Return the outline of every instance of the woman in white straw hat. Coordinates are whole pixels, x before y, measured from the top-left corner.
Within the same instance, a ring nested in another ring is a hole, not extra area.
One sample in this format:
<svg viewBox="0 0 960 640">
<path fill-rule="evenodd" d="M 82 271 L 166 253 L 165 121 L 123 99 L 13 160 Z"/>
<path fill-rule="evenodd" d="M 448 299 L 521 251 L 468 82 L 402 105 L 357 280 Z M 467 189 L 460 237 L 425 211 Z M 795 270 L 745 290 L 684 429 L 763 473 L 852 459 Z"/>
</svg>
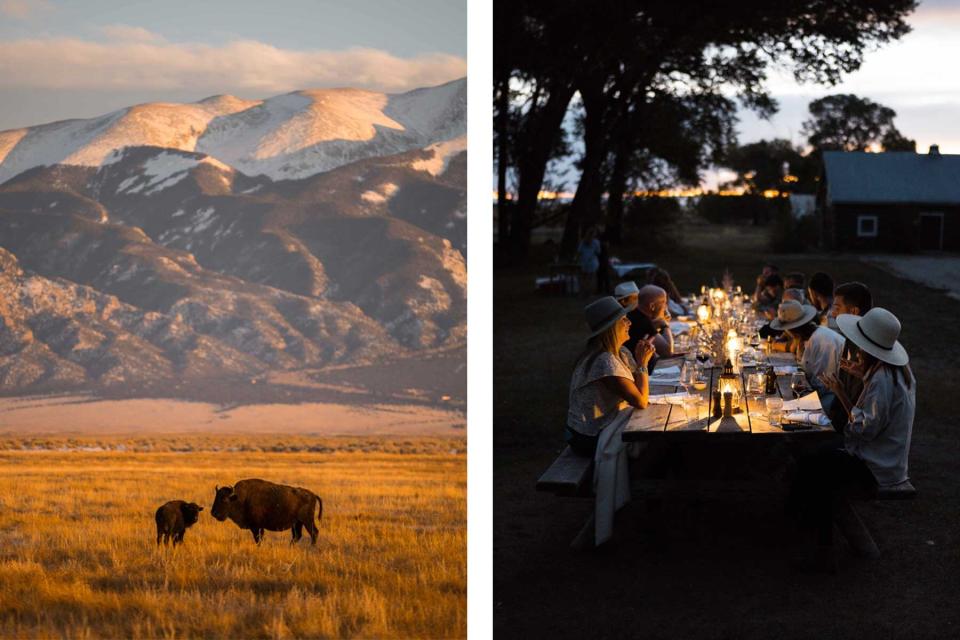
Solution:
<svg viewBox="0 0 960 640">
<path fill-rule="evenodd" d="M 813 306 L 789 300 L 779 304 L 777 317 L 769 323 L 771 329 L 785 331 L 795 344 L 801 367 L 815 386 L 822 375 L 833 376 L 839 373 L 840 362 L 845 342 L 842 335 L 816 323 L 817 309 Z"/>
<path fill-rule="evenodd" d="M 825 375 L 820 379 L 836 395 L 847 413 L 843 449 L 823 450 L 800 462 L 794 496 L 805 510 L 804 514 L 815 521 L 822 547 L 832 543 L 832 509 L 835 499 L 846 493 L 872 494 L 880 487 L 890 487 L 908 482 L 908 460 L 916 402 L 916 382 L 908 365 L 909 357 L 903 346 L 898 342 L 901 326 L 897 318 L 887 310 L 876 306 L 862 316 L 842 314 L 837 317 L 838 329 L 857 349 L 856 361 L 842 360 L 841 369 L 863 380 L 863 391 L 855 402 L 851 401 L 837 375 Z"/>
<path fill-rule="evenodd" d="M 628 406 L 646 408 L 649 393 L 648 364 L 654 352 L 652 337 L 639 341 L 633 354 L 623 347 L 629 336 L 630 321 L 627 317 L 628 308 L 623 307 L 614 297 L 607 296 L 585 306 L 585 314 L 590 333 L 585 349 L 576 361 L 570 385 L 566 439 L 573 449 L 586 455 L 592 455 L 601 430 L 615 420 L 620 411 Z"/>
<path fill-rule="evenodd" d="M 863 390 L 854 404 L 844 391 L 844 387 L 836 375 L 823 377 L 823 381 L 837 396 L 849 416 L 845 432 L 845 448 L 852 455 L 864 461 L 881 487 L 896 485 L 908 481 L 908 458 L 915 408 L 916 384 L 908 363 L 908 354 L 898 340 L 901 327 L 899 320 L 886 309 L 875 307 L 863 316 L 842 314 L 837 317 L 838 329 L 858 348 L 856 362 L 844 361 L 840 364 L 844 371 L 863 380 Z"/>
</svg>

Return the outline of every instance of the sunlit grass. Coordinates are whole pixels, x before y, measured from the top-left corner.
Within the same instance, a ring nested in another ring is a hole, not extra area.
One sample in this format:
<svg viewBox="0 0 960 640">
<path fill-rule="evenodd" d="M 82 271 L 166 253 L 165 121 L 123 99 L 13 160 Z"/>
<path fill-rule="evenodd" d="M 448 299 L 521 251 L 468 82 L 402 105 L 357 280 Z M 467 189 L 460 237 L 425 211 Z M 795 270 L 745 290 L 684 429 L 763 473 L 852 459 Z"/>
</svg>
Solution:
<svg viewBox="0 0 960 640">
<path fill-rule="evenodd" d="M 399 454 L 378 452 L 287 453 L 228 451 L 173 453 L 0 451 L 0 637 L 464 637 L 465 631 L 466 577 L 466 463 L 462 441 L 450 442 L 445 452 Z M 292 547 L 289 532 L 269 533 L 258 549 L 249 531 L 241 531 L 232 522 L 218 523 L 209 514 L 215 487 L 251 476 L 310 488 L 322 498 L 324 510 L 317 547 L 310 547 L 308 536 Z M 187 531 L 184 544 L 176 549 L 155 546 L 154 511 L 171 498 L 193 501 L 205 506 L 199 522 Z"/>
</svg>

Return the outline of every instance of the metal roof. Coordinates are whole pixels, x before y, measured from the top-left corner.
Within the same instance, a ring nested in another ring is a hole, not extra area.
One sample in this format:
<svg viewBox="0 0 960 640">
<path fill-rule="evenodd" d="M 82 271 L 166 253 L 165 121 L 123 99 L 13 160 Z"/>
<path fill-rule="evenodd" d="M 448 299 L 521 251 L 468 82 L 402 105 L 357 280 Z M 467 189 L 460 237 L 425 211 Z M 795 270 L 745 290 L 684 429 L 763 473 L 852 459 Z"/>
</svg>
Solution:
<svg viewBox="0 0 960 640">
<path fill-rule="evenodd" d="M 960 155 L 928 154 L 909 152 L 886 152 L 880 153 L 827 151 L 823 155 L 827 187 L 827 198 L 830 203 L 960 204 Z"/>
</svg>

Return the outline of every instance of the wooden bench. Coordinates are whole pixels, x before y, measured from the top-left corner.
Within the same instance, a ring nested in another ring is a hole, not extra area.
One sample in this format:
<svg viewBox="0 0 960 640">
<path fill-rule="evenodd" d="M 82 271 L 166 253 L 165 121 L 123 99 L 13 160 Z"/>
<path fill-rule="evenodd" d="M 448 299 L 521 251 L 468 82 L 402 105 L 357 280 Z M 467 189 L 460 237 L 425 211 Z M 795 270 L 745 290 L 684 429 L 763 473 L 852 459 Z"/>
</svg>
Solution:
<svg viewBox="0 0 960 640">
<path fill-rule="evenodd" d="M 590 495 L 592 491 L 592 484 L 594 461 L 592 457 L 580 455 L 567 446 L 558 457 L 540 477 L 536 485 L 537 490 L 549 492 L 562 496 L 577 496 Z"/>
<path fill-rule="evenodd" d="M 854 551 L 859 555 L 867 557 L 876 558 L 880 556 L 880 552 L 867 527 L 862 521 L 848 500 L 842 500 L 834 516 L 837 526 L 846 538 Z M 877 500 L 910 500 L 916 497 L 917 492 L 914 486 L 908 480 L 895 486 L 879 489 L 873 498 Z"/>
</svg>

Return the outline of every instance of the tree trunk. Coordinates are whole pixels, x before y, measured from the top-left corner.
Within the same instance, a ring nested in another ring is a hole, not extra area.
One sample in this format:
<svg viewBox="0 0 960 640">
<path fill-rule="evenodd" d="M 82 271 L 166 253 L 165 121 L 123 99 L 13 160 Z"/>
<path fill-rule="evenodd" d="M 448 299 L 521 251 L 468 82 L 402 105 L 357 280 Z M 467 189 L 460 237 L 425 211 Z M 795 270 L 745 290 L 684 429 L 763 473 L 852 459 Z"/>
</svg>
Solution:
<svg viewBox="0 0 960 640">
<path fill-rule="evenodd" d="M 520 262 L 526 258 L 530 244 L 533 219 L 548 163 L 570 101 L 574 93 L 573 83 L 552 87 L 547 103 L 533 114 L 529 114 L 527 124 L 519 135 L 522 143 L 517 145 L 519 153 L 514 155 L 519 172 L 519 183 L 516 203 L 511 209 L 512 213 L 510 227 L 512 257 Z"/>
<path fill-rule="evenodd" d="M 582 172 L 575 196 L 565 225 L 561 248 L 562 255 L 569 256 L 575 251 L 579 237 L 583 229 L 600 222 L 600 203 L 603 186 L 602 171 L 606 150 L 604 124 L 607 105 L 603 91 L 604 78 L 600 73 L 585 79 L 579 86 L 580 94 L 585 107 L 584 155 L 582 163 Z"/>
<path fill-rule="evenodd" d="M 510 233 L 508 205 L 506 194 L 506 176 L 509 159 L 508 152 L 509 141 L 508 137 L 509 105 L 509 72 L 505 77 L 501 77 L 499 81 L 499 87 L 497 125 L 497 132 L 499 144 L 498 151 L 498 190 L 497 201 L 498 223 L 498 243 L 501 253 L 504 253 L 504 248 L 510 246 Z"/>
<path fill-rule="evenodd" d="M 620 135 L 618 141 L 614 164 L 608 186 L 608 195 L 606 225 L 608 241 L 612 244 L 619 244 L 622 240 L 624 197 L 627 181 L 627 168 L 631 149 L 626 135 Z"/>
</svg>

